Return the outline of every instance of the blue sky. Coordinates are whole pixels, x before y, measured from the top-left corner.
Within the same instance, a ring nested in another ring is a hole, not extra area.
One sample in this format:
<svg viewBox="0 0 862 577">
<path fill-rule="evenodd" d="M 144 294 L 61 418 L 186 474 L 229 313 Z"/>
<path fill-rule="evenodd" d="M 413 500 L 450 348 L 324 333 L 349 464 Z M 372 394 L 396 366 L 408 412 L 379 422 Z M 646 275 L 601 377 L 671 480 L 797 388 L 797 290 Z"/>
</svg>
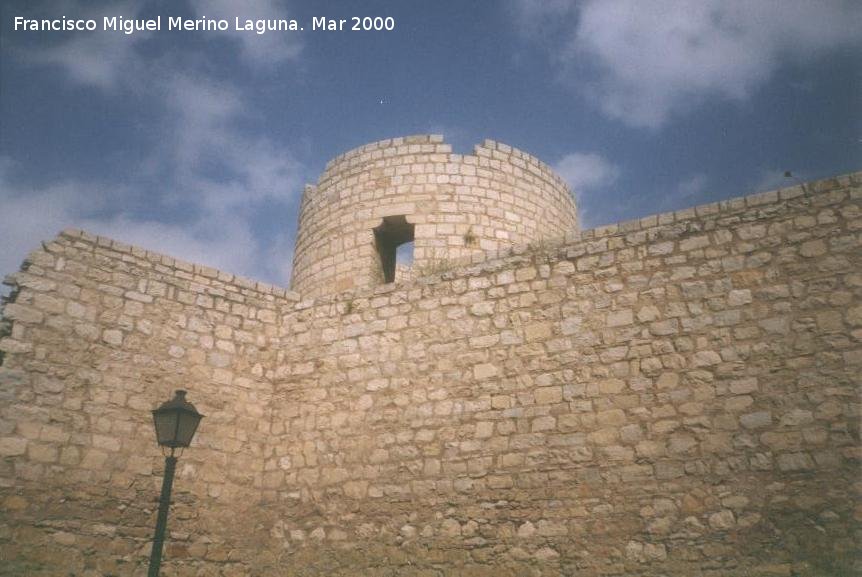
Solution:
<svg viewBox="0 0 862 577">
<path fill-rule="evenodd" d="M 791 184 L 782 174 L 786 169 L 805 181 L 862 169 L 860 65 L 862 2 L 835 0 L 711 0 L 693 1 L 583 0 L 429 1 L 167 0 L 110 2 L 11 0 L 0 4 L 0 273 L 14 272 L 27 252 L 70 225 L 284 286 L 288 283 L 299 201 L 304 182 L 314 182 L 328 159 L 362 143 L 414 133 L 442 133 L 459 153 L 488 137 L 526 150 L 555 167 L 574 189 L 585 228 Z M 15 31 L 13 18 L 97 18 L 151 18 L 162 15 L 161 32 Z M 243 19 L 297 19 L 305 31 L 268 33 L 167 31 L 168 17 Z M 391 16 L 396 29 L 382 32 L 311 31 L 311 17 Z"/>
</svg>

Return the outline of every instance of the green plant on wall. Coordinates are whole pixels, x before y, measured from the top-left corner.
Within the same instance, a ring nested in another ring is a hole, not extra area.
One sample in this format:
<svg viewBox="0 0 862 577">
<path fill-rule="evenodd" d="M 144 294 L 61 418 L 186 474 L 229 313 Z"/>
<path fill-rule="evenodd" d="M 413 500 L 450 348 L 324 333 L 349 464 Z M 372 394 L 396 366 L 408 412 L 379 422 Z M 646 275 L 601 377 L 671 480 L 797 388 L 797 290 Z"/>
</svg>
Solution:
<svg viewBox="0 0 862 577">
<path fill-rule="evenodd" d="M 453 269 L 454 265 L 451 261 L 440 259 L 434 259 L 418 265 L 414 266 L 416 278 L 421 277 L 430 276 L 443 273 Z"/>
<path fill-rule="evenodd" d="M 546 255 L 552 247 L 551 246 L 547 239 L 542 238 L 531 242 L 527 245 L 527 254 L 534 256 Z"/>
</svg>

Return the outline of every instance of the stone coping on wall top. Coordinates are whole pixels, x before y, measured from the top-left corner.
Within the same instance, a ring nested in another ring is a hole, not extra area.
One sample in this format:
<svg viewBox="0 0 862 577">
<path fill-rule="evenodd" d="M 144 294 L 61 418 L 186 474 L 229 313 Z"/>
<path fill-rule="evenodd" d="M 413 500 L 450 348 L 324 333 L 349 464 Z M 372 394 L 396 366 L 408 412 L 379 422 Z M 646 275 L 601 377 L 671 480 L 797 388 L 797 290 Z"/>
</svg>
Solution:
<svg viewBox="0 0 862 577">
<path fill-rule="evenodd" d="M 270 295 L 292 301 L 300 301 L 300 294 L 281 287 L 223 271 L 202 264 L 190 263 L 174 257 L 112 239 L 108 237 L 93 234 L 83 230 L 74 228 L 66 228 L 58 234 L 56 238 L 65 238 L 76 241 L 83 241 L 97 247 L 109 249 L 119 253 L 130 255 L 192 274 L 195 274 L 246 289 L 253 290 L 265 295 Z M 7 284 L 14 284 L 14 273 L 3 280 Z"/>
<path fill-rule="evenodd" d="M 456 162 L 468 157 L 493 157 L 494 150 L 506 157 L 521 159 L 525 164 L 531 164 L 559 185 L 568 189 L 568 184 L 547 164 L 535 156 L 518 148 L 490 139 L 485 139 L 482 144 L 473 145 L 473 155 L 452 154 L 450 145 L 445 143 L 443 135 L 435 134 L 420 134 L 380 140 L 351 149 L 331 159 L 326 165 L 316 184 L 321 184 L 334 169 L 343 163 L 348 163 L 366 153 L 408 145 L 431 145 L 448 147 L 445 151 L 439 150 L 426 153 L 445 153 L 449 155 L 451 161 Z M 306 189 L 316 189 L 315 185 L 307 184 Z M 416 152 L 407 152 L 408 155 Z"/>
<path fill-rule="evenodd" d="M 722 213 L 731 214 L 749 208 L 762 207 L 783 202 L 803 196 L 811 196 L 845 187 L 862 186 L 862 170 L 847 174 L 784 188 L 697 206 L 681 210 L 657 214 L 569 234 L 562 238 L 549 238 L 545 243 L 555 247 L 581 241 L 626 234 Z M 294 303 L 298 309 L 311 307 L 315 304 L 354 298 L 359 294 L 382 294 L 415 284 L 427 284 L 427 279 L 432 279 L 435 275 L 413 279 L 404 283 L 393 283 L 304 300 L 298 293 L 273 285 L 260 282 L 203 265 L 191 263 L 166 255 L 78 229 L 70 228 L 61 232 L 58 236 L 99 246 L 192 273 L 285 299 Z M 530 247 L 529 243 L 515 246 L 499 251 L 491 251 L 448 261 L 449 272 L 459 269 L 526 253 Z M 5 279 L 6 284 L 14 284 L 14 274 Z"/>
<path fill-rule="evenodd" d="M 729 216 L 750 208 L 761 208 L 785 202 L 795 198 L 826 193 L 842 188 L 862 185 L 862 170 L 842 175 L 799 184 L 793 186 L 696 206 L 679 210 L 656 214 L 568 234 L 563 237 L 549 237 L 539 244 L 549 246 L 545 252 L 562 248 L 569 244 L 644 231 L 661 226 L 681 223 L 708 216 L 725 214 Z M 442 275 L 438 273 L 412 279 L 401 283 L 390 283 L 373 287 L 365 287 L 350 291 L 303 300 L 295 305 L 296 310 L 309 308 L 315 305 L 352 299 L 360 296 L 384 294 L 411 286 L 427 284 Z M 529 253 L 531 243 L 514 245 L 498 251 L 489 251 L 446 261 L 446 275 L 454 275 L 476 265 L 485 264 L 491 265 L 506 259 Z"/>
<path fill-rule="evenodd" d="M 329 171 L 330 168 L 340 163 L 365 153 L 381 149 L 414 144 L 444 144 L 444 139 L 443 135 L 435 134 L 418 134 L 379 140 L 356 147 L 334 157 L 328 161 L 323 172 Z"/>
<path fill-rule="evenodd" d="M 537 157 L 527 152 L 495 140 L 489 139 L 485 139 L 481 145 L 474 145 L 474 155 L 481 155 L 483 150 L 497 151 L 506 155 L 524 160 L 526 162 L 535 165 L 543 171 L 548 173 L 553 176 L 568 189 L 568 185 L 562 177 L 560 177 L 552 167 Z"/>
</svg>

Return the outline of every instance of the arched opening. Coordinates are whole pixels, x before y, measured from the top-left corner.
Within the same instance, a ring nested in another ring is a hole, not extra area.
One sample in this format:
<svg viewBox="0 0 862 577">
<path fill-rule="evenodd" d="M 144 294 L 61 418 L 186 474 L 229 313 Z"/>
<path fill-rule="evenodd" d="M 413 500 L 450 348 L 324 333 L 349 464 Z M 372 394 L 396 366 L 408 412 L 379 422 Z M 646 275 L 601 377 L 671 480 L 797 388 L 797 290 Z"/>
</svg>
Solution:
<svg viewBox="0 0 862 577">
<path fill-rule="evenodd" d="M 408 222 L 404 215 L 384 217 L 382 224 L 374 229 L 375 243 L 382 269 L 383 283 L 390 283 L 396 281 L 396 270 L 399 265 L 412 265 L 412 249 L 414 238 L 414 225 Z"/>
</svg>

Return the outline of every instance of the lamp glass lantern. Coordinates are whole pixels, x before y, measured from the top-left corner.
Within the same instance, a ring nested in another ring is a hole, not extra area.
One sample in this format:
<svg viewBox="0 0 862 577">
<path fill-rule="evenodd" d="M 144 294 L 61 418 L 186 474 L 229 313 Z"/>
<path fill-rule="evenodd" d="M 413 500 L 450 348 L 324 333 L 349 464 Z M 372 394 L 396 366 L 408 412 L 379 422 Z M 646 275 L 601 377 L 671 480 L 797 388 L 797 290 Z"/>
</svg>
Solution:
<svg viewBox="0 0 862 577">
<path fill-rule="evenodd" d="M 173 399 L 164 403 L 157 409 L 152 411 L 158 445 L 172 449 L 189 447 L 200 421 L 203 417 L 190 402 L 185 399 L 186 390 L 177 390 Z"/>
</svg>

